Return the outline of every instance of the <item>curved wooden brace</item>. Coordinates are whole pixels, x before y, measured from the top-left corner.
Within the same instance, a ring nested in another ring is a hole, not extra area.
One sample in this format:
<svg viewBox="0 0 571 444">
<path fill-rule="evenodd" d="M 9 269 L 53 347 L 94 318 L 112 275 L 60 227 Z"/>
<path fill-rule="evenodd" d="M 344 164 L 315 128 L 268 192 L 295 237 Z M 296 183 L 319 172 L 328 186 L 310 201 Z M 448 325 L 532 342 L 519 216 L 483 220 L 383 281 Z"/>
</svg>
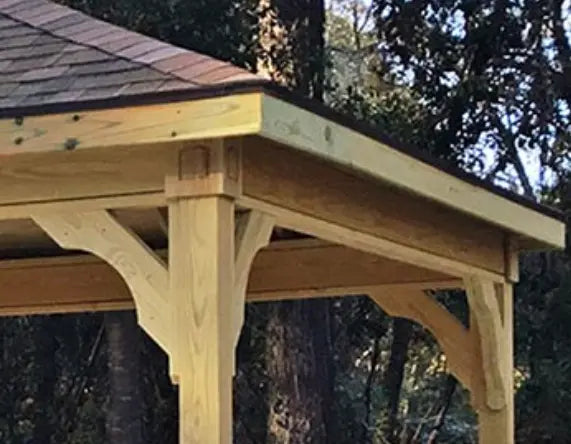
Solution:
<svg viewBox="0 0 571 444">
<path fill-rule="evenodd" d="M 123 226 L 106 210 L 78 213 L 45 214 L 33 216 L 33 220 L 53 239 L 63 248 L 89 252 L 103 259 L 115 269 L 124 279 L 134 298 L 139 325 L 168 353 L 168 335 L 167 331 L 169 315 L 166 297 L 168 293 L 169 279 L 167 267 L 159 257 L 140 240 L 136 234 Z"/>
<path fill-rule="evenodd" d="M 467 389 L 472 390 L 472 374 L 475 363 L 474 362 L 477 356 L 474 352 L 473 342 L 469 330 L 453 315 L 442 305 L 423 291 L 417 291 L 397 293 L 390 293 L 380 290 L 376 292 L 372 292 L 368 295 L 389 315 L 408 319 L 416 322 L 424 327 L 433 335 L 446 356 L 450 371 Z"/>
<path fill-rule="evenodd" d="M 275 218 L 255 210 L 251 210 L 241 215 L 236 221 L 235 236 L 235 271 L 234 294 L 234 311 L 232 332 L 235 347 L 237 346 L 244 321 L 247 284 L 252 263 L 258 251 L 269 244 L 271 235 L 275 224 Z"/>
<path fill-rule="evenodd" d="M 500 410 L 506 405 L 507 395 L 506 378 L 504 366 L 505 357 L 502 352 L 504 339 L 504 329 L 500 307 L 496 294 L 496 283 L 479 277 L 473 276 L 464 279 L 471 314 L 471 318 L 476 321 L 482 361 L 481 371 L 483 371 L 486 389 L 486 405 L 493 410 Z"/>
</svg>

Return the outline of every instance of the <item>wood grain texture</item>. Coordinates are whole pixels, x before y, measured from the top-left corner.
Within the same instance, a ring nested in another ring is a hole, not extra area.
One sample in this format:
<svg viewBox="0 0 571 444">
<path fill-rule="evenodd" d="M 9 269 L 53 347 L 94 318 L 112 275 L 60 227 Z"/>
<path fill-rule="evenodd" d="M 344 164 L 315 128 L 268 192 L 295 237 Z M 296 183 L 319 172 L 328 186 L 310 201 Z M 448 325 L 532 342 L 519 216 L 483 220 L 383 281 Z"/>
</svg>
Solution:
<svg viewBox="0 0 571 444">
<path fill-rule="evenodd" d="M 489 409 L 497 411 L 505 408 L 507 395 L 505 360 L 503 353 L 505 349 L 505 336 L 502 322 L 499 302 L 496 296 L 496 290 L 494 282 L 475 277 L 466 277 L 465 282 L 465 287 L 468 298 L 472 320 L 476 322 L 482 358 L 482 365 L 486 386 L 486 404 Z"/>
<path fill-rule="evenodd" d="M 85 201 L 91 198 L 109 197 L 119 195 L 138 195 L 143 193 L 164 192 L 164 183 L 167 172 L 175 169 L 179 151 L 185 146 L 179 142 L 160 144 L 132 146 L 118 148 L 110 147 L 100 149 L 53 152 L 5 156 L 0 156 L 0 217 L 3 206 L 8 205 L 75 200 Z"/>
<path fill-rule="evenodd" d="M 503 275 L 504 271 L 504 235 L 501 230 L 440 205 L 422 199 L 409 193 L 338 170 L 324 163 L 268 141 L 255 139 L 244 144 L 243 161 L 243 192 L 245 197 L 276 207 L 277 211 L 291 214 L 294 221 L 308 220 L 308 227 L 287 226 L 291 228 L 335 242 L 358 248 L 347 239 L 324 237 L 314 229 L 320 223 L 332 226 L 373 238 L 377 241 L 388 241 L 416 251 L 416 256 L 425 254 Z M 431 265 L 438 266 L 438 259 L 430 259 Z M 284 225 L 283 218 L 277 218 L 277 224 Z M 253 205 L 242 198 L 243 206 Z M 392 257 L 399 260 L 403 257 Z M 426 266 L 425 262 L 418 265 Z"/>
<path fill-rule="evenodd" d="M 492 409 L 486 405 L 482 405 L 477 409 L 479 429 L 479 444 L 514 444 L 515 440 L 514 423 L 514 416 L 515 412 L 514 405 L 513 352 L 513 289 L 511 284 L 507 283 L 503 285 L 497 284 L 495 287 L 495 298 L 497 299 L 502 321 L 502 335 L 500 341 L 501 358 L 499 363 L 502 374 L 505 381 L 506 395 L 506 402 L 503 408 L 499 410 Z"/>
<path fill-rule="evenodd" d="M 515 235 L 507 235 L 505 242 L 505 247 L 506 276 L 507 280 L 511 283 L 517 283 L 519 280 L 519 257 L 520 243 Z"/>
<path fill-rule="evenodd" d="M 374 289 L 383 289 L 387 291 L 399 291 L 462 287 L 462 281 L 445 274 L 424 269 L 341 246 L 310 239 L 278 241 L 263 249 L 255 256 L 250 272 L 247 289 L 247 302 L 258 302 L 306 298 L 365 294 Z M 109 310 L 119 308 L 128 309 L 134 307 L 133 299 L 124 281 L 110 265 L 94 256 L 86 255 L 69 255 L 71 256 L 8 260 L 0 261 L 0 284 L 3 290 L 0 299 L 0 316 L 27 314 Z M 156 251 L 161 258 L 166 258 L 166 251 Z"/>
<path fill-rule="evenodd" d="M 0 119 L 0 155 L 36 152 L 63 151 L 73 143 L 73 148 L 79 150 L 112 146 L 133 146 L 144 144 L 236 136 L 257 133 L 260 127 L 261 114 L 261 95 L 253 93 L 182 102 L 57 114 L 25 118 L 21 120 L 9 119 Z"/>
<path fill-rule="evenodd" d="M 279 99 L 263 95 L 263 119 L 261 135 L 273 140 L 345 167 L 355 172 L 359 172 L 377 180 L 383 181 L 409 191 L 417 195 L 440 203 L 516 234 L 535 239 L 546 246 L 560 248 L 565 245 L 565 227 L 562 222 L 525 207 L 477 186 L 461 180 L 434 167 L 351 129 Z"/>
<path fill-rule="evenodd" d="M 66 213 L 47 215 L 38 215 L 32 219 L 63 248 L 89 252 L 99 257 L 111 265 L 124 279 L 132 294 L 136 305 L 139 324 L 166 352 L 169 348 L 168 339 L 168 326 L 166 315 L 168 287 L 168 271 L 162 260 L 133 233 L 121 225 L 106 211 L 96 211 L 83 213 Z"/>
<path fill-rule="evenodd" d="M 172 337 L 171 357 L 174 361 L 175 378 L 179 381 L 180 444 L 230 444 L 232 440 L 232 358 L 233 350 L 232 323 L 232 308 L 234 273 L 234 248 L 233 203 L 229 200 L 219 197 L 174 200 L 169 206 L 169 227 L 170 301 L 172 308 Z"/>
<path fill-rule="evenodd" d="M 310 235 L 331 242 L 349 246 L 350 248 L 425 268 L 434 271 L 446 273 L 454 277 L 460 277 L 466 274 L 480 275 L 495 281 L 503 281 L 503 275 L 456 260 L 436 255 L 372 235 L 331 222 L 325 221 L 313 216 L 293 211 L 259 200 L 243 196 L 239 201 L 244 207 L 256 209 L 274 216 L 279 226 Z"/>
</svg>

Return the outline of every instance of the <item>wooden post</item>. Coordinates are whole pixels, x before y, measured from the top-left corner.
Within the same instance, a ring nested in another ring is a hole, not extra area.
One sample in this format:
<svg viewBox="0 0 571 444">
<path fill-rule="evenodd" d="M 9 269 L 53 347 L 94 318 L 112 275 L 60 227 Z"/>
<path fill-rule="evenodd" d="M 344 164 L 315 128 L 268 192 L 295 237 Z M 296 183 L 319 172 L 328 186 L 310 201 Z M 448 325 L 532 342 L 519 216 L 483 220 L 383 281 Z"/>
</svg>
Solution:
<svg viewBox="0 0 571 444">
<path fill-rule="evenodd" d="M 479 428 L 479 444 L 514 444 L 514 401 L 513 378 L 513 297 L 511 283 L 495 283 L 473 277 L 466 279 L 466 289 L 471 312 L 471 331 L 476 335 L 480 349 L 482 368 L 474 370 L 483 372 L 485 383 L 485 393 L 474 398 L 479 400 L 474 406 L 478 414 Z"/>
<path fill-rule="evenodd" d="M 240 192 L 241 179 L 240 148 L 221 140 L 202 144 L 192 145 L 180 152 L 178 167 L 166 180 L 166 192 L 169 199 L 169 262 L 170 288 L 169 301 L 172 312 L 172 332 L 170 345 L 171 373 L 173 380 L 179 384 L 179 444 L 230 444 L 232 440 L 232 386 L 234 345 L 233 330 L 234 300 L 234 199 Z"/>
<path fill-rule="evenodd" d="M 230 444 L 232 440 L 232 375 L 233 371 L 232 304 L 234 257 L 234 231 L 233 227 L 234 207 L 232 200 L 222 196 L 178 199 L 169 205 L 170 236 L 170 256 L 169 260 L 171 285 L 170 297 L 173 310 L 173 340 L 171 346 L 171 359 L 175 360 L 176 379 L 179 385 L 180 444 Z"/>
</svg>

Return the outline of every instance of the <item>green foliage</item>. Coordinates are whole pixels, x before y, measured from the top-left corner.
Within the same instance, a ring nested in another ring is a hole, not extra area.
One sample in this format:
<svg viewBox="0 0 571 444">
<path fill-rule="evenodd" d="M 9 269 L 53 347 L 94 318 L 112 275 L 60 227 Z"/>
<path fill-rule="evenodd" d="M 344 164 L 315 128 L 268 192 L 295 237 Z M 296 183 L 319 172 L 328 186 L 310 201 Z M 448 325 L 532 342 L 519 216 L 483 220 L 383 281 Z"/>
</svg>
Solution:
<svg viewBox="0 0 571 444">
<path fill-rule="evenodd" d="M 484 1 L 462 0 L 443 1 L 431 0 L 375 0 L 380 57 L 379 73 L 386 81 L 410 87 L 416 94 L 429 116 L 425 123 L 434 141 L 433 152 L 442 157 L 449 157 L 470 170 L 491 178 L 508 174 L 515 175 L 526 194 L 533 195 L 534 183 L 527 177 L 532 171 L 525 169 L 524 158 L 532 153 L 537 157 L 540 171 L 560 173 L 569 167 L 570 115 L 571 42 L 563 21 L 571 15 L 563 1 Z"/>
</svg>

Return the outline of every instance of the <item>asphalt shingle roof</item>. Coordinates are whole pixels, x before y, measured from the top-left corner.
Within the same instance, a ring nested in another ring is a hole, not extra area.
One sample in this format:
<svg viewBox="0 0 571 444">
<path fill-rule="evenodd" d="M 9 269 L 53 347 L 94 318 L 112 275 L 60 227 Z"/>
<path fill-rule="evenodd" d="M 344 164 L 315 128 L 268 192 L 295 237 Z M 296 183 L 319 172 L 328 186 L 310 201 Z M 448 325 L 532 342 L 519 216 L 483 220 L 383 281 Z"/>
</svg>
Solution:
<svg viewBox="0 0 571 444">
<path fill-rule="evenodd" d="M 262 78 L 234 65 L 139 34 L 102 21 L 47 0 L 0 0 L 0 109 L 112 98 L 165 91 L 182 90 L 251 81 L 258 81 Z"/>
</svg>

